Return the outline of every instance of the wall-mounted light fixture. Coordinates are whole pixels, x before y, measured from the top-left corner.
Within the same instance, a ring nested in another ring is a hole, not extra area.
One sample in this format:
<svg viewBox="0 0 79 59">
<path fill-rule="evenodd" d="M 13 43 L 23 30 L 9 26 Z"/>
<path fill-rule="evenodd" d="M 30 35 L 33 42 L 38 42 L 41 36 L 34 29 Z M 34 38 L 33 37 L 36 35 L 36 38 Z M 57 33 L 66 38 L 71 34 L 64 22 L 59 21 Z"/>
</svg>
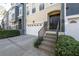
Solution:
<svg viewBox="0 0 79 59">
<path fill-rule="evenodd" d="M 35 23 L 34 19 L 33 22 L 34 23 Z"/>
</svg>

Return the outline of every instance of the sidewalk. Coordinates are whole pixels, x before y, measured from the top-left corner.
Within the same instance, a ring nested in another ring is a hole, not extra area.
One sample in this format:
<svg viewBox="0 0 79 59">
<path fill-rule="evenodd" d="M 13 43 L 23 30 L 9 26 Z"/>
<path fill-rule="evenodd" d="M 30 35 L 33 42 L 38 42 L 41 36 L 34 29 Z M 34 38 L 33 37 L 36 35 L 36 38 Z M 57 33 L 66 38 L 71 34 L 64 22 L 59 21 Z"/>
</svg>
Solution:
<svg viewBox="0 0 79 59">
<path fill-rule="evenodd" d="M 34 45 L 34 41 L 35 41 L 37 37 L 28 35 L 21 35 L 23 36 L 19 36 L 5 39 L 0 40 L 0 56 L 46 56 L 48 54 L 45 54 L 45 53 L 41 51 L 36 48 L 34 48 L 33 43 Z"/>
</svg>

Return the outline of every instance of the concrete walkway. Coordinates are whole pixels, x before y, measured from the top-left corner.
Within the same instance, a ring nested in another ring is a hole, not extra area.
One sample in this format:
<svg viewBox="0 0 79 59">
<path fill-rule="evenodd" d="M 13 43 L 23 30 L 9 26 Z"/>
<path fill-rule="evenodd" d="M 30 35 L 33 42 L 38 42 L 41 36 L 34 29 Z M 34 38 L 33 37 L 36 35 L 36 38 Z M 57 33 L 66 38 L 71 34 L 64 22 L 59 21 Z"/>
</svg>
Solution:
<svg viewBox="0 0 79 59">
<path fill-rule="evenodd" d="M 47 54 L 42 51 L 38 50 L 40 49 L 34 48 L 34 46 L 33 45 L 35 40 L 36 40 L 37 37 L 28 35 L 21 35 L 23 36 L 19 36 L 5 39 L 0 39 L 0 56 L 47 56 Z"/>
</svg>

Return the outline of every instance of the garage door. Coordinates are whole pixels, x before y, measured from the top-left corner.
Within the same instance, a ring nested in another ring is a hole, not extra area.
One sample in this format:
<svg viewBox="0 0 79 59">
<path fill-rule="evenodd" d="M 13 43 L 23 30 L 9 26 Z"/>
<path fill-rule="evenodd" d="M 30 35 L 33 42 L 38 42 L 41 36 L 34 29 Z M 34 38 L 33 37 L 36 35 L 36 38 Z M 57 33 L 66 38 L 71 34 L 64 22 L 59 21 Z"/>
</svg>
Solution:
<svg viewBox="0 0 79 59">
<path fill-rule="evenodd" d="M 26 34 L 37 36 L 38 36 L 39 29 L 40 30 L 43 26 L 43 24 L 36 24 L 34 25 L 30 25 L 28 26 L 27 24 L 26 30 L 27 28 Z"/>
<path fill-rule="evenodd" d="M 66 29 L 66 34 L 72 36 L 77 40 L 79 40 L 79 17 L 75 18 L 68 18 L 68 24 L 67 22 L 65 29 L 66 27 L 65 31 Z"/>
</svg>

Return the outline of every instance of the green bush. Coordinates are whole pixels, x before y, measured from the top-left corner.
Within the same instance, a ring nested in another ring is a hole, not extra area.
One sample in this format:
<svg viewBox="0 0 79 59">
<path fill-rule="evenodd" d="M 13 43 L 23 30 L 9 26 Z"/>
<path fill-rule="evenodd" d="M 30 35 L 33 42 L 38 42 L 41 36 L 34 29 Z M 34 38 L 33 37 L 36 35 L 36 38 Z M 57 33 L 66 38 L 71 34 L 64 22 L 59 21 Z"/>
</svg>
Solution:
<svg viewBox="0 0 79 59">
<path fill-rule="evenodd" d="M 60 38 L 57 40 L 56 51 L 56 55 L 59 56 L 79 56 L 79 41 L 77 41 L 73 38 L 69 36 L 66 36 L 62 35 L 58 37 Z"/>
<path fill-rule="evenodd" d="M 18 30 L 0 30 L 0 39 L 11 37 L 17 36 L 21 34 L 20 33 Z"/>
<path fill-rule="evenodd" d="M 34 43 L 34 47 L 38 48 L 41 43 L 43 40 L 42 36 L 41 38 L 38 38 Z"/>
</svg>

